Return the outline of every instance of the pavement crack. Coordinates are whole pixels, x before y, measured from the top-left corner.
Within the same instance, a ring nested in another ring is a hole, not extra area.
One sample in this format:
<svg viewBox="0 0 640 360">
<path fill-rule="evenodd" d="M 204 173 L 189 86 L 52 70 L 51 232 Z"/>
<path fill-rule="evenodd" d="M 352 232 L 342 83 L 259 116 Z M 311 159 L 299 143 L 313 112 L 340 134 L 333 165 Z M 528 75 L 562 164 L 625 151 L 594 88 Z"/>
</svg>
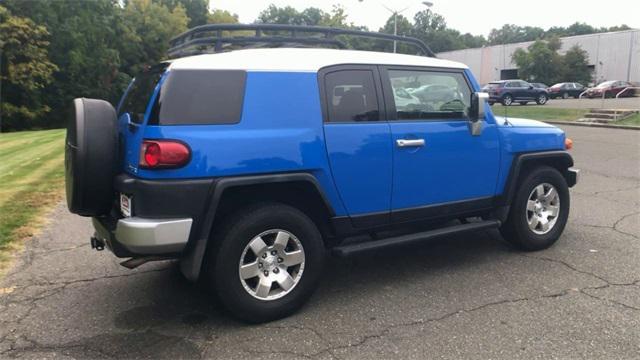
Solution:
<svg viewBox="0 0 640 360">
<path fill-rule="evenodd" d="M 528 258 L 560 264 L 574 272 L 575 272 L 593 277 L 599 280 L 604 282 L 608 285 L 613 284 L 609 280 L 601 276 L 591 272 L 579 269 L 565 261 L 546 257 L 538 256 L 523 254 L 517 254 L 520 256 Z"/>
</svg>

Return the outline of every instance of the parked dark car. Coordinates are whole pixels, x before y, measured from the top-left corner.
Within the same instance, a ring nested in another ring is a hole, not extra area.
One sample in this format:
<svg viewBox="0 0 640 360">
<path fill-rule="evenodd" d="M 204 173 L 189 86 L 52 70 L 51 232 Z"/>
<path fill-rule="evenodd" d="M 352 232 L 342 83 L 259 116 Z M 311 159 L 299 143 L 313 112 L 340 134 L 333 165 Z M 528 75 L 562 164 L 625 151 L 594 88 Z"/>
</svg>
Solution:
<svg viewBox="0 0 640 360">
<path fill-rule="evenodd" d="M 549 97 L 547 93 L 546 89 L 537 88 L 525 81 L 521 80 L 503 80 L 491 82 L 484 87 L 483 91 L 489 93 L 489 104 L 492 105 L 497 102 L 499 102 L 506 106 L 510 106 L 513 102 L 517 102 L 524 106 L 529 102 L 534 101 L 539 105 L 544 105 L 547 101 Z"/>
<path fill-rule="evenodd" d="M 569 82 L 555 84 L 547 89 L 548 94 L 551 99 L 559 98 L 567 99 L 570 97 L 579 98 L 580 94 L 586 90 L 586 87 L 579 83 Z"/>
<path fill-rule="evenodd" d="M 543 83 L 532 83 L 530 84 L 536 88 L 545 89 L 549 88 L 547 87 L 549 86 Z"/>
<path fill-rule="evenodd" d="M 627 89 L 628 87 L 632 87 L 633 85 L 626 81 L 606 81 L 594 87 L 588 89 L 585 95 L 590 98 L 599 98 L 604 96 L 606 98 L 611 98 L 615 97 L 620 93 L 624 91 L 619 97 L 630 97 L 635 95 L 634 89 Z"/>
</svg>

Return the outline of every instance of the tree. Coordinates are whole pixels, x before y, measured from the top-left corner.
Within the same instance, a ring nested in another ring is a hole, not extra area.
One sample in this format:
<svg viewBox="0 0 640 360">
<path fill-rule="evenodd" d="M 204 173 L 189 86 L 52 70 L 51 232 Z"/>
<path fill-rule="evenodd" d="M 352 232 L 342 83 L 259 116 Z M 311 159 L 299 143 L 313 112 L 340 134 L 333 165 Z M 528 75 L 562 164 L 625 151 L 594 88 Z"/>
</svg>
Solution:
<svg viewBox="0 0 640 360">
<path fill-rule="evenodd" d="M 574 45 L 565 53 L 563 58 L 564 64 L 564 73 L 562 77 L 566 81 L 577 82 L 583 84 L 589 84 L 592 80 L 592 75 L 588 65 L 588 53 L 578 45 Z"/>
<path fill-rule="evenodd" d="M 538 27 L 524 26 L 520 26 L 512 24 L 505 24 L 501 29 L 492 29 L 489 35 L 488 40 L 490 45 L 493 45 L 532 41 L 544 38 L 545 33 L 544 29 Z"/>
<path fill-rule="evenodd" d="M 551 41 L 537 40 L 526 49 L 528 50 L 517 49 L 511 57 L 518 67 L 519 77 L 526 80 L 550 84 L 562 81 L 563 67 L 562 57 L 558 55 L 557 51 L 559 48 L 559 41 L 555 39 Z"/>
<path fill-rule="evenodd" d="M 50 108 L 41 101 L 42 89 L 53 80 L 52 73 L 58 69 L 48 58 L 48 39 L 49 34 L 45 27 L 37 25 L 30 19 L 14 16 L 5 8 L 0 5 L 0 65 L 0 81 L 3 87 L 0 106 L 1 120 L 0 126 L 2 131 L 21 129 L 26 129 L 37 125 L 36 120 L 49 112 Z"/>
<path fill-rule="evenodd" d="M 159 3 L 167 7 L 170 11 L 174 11 L 177 6 L 182 6 L 186 13 L 189 19 L 188 26 L 190 28 L 208 23 L 209 16 L 208 1 L 206 0 L 160 0 Z"/>
<path fill-rule="evenodd" d="M 224 10 L 216 9 L 207 15 L 207 23 L 213 24 L 238 23 L 238 15 L 232 14 L 228 11 Z"/>
<path fill-rule="evenodd" d="M 189 20 L 183 7 L 179 4 L 172 10 L 161 4 L 148 0 L 130 0 L 124 9 L 122 17 L 123 23 L 122 41 L 120 50 L 120 54 L 125 65 L 123 69 L 127 74 L 136 74 L 142 70 L 164 59 L 171 38 L 185 31 Z"/>
</svg>

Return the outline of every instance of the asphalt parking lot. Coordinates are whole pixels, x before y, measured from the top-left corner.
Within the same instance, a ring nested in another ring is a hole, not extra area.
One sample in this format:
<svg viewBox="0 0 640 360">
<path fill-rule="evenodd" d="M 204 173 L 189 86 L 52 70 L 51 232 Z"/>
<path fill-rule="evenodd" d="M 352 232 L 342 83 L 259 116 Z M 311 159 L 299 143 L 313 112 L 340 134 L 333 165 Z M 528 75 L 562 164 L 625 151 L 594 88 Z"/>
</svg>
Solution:
<svg viewBox="0 0 640 360">
<path fill-rule="evenodd" d="M 640 359 L 640 131 L 568 126 L 564 128 L 573 140 L 576 166 L 582 169 L 581 182 L 572 191 L 572 206 L 569 224 L 559 242 L 549 250 L 523 254 L 506 245 L 497 232 L 485 232 L 437 240 L 408 248 L 396 249 L 343 260 L 330 259 L 322 284 L 308 305 L 292 317 L 267 324 L 248 326 L 229 318 L 201 288 L 182 279 L 175 262 L 150 263 L 132 271 L 122 268 L 111 254 L 92 251 L 87 242 L 92 229 L 88 220 L 70 215 L 62 204 L 52 214 L 50 223 L 39 236 L 30 241 L 15 268 L 0 283 L 0 358 L 195 358 L 242 359 L 347 358 L 370 359 L 407 358 L 581 359 L 585 358 Z"/>
</svg>

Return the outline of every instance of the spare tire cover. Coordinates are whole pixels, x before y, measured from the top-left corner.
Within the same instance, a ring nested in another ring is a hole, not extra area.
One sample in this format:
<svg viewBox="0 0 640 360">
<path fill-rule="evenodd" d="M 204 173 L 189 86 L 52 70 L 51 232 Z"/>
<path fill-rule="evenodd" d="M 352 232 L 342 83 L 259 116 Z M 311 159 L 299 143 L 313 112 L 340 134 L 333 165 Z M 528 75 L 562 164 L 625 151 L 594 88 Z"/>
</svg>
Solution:
<svg viewBox="0 0 640 360">
<path fill-rule="evenodd" d="M 114 197 L 113 182 L 116 170 L 118 143 L 117 118 L 115 109 L 109 102 L 95 99 L 77 98 L 74 102 L 75 114 L 68 124 L 65 149 L 65 179 L 67 204 L 70 211 L 83 216 L 97 216 L 109 213 Z"/>
</svg>

